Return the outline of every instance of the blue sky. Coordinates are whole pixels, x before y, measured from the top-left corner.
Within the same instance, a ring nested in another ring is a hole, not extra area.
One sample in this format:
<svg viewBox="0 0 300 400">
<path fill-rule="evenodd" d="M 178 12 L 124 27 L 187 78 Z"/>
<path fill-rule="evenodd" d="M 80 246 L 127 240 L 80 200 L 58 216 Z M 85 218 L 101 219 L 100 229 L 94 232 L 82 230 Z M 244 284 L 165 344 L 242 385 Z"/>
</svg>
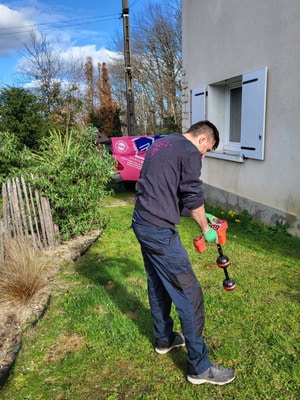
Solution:
<svg viewBox="0 0 300 400">
<path fill-rule="evenodd" d="M 33 30 L 46 36 L 49 43 L 57 50 L 61 51 L 65 56 L 72 53 L 76 55 L 91 56 L 95 62 L 109 61 L 113 48 L 112 37 L 123 37 L 123 21 L 121 17 L 122 11 L 122 0 L 21 0 L 15 1 L 4 1 L 0 3 L 0 88 L 4 85 L 19 86 L 20 78 L 17 72 L 17 65 L 21 62 L 24 45 L 29 37 L 29 31 Z M 128 0 L 130 12 L 130 25 L 133 26 L 134 19 L 151 0 Z"/>
</svg>

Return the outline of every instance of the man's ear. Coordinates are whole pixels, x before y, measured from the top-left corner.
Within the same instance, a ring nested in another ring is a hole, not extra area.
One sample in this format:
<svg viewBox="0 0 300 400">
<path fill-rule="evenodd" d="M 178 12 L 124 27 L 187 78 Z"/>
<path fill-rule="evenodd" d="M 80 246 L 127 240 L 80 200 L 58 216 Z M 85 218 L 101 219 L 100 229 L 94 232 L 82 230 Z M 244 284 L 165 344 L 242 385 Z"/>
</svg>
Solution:
<svg viewBox="0 0 300 400">
<path fill-rule="evenodd" d="M 198 140 L 199 144 L 201 144 L 205 141 L 207 140 L 207 136 L 206 135 L 202 133 L 199 137 Z"/>
</svg>

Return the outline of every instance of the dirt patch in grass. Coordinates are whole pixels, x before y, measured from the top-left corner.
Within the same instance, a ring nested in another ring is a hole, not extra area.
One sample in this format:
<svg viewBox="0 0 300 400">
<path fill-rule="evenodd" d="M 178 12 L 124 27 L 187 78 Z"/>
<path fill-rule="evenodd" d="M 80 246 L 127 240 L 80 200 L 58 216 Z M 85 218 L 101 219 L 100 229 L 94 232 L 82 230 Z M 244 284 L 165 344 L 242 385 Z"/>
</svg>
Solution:
<svg viewBox="0 0 300 400">
<path fill-rule="evenodd" d="M 50 349 L 49 351 L 45 356 L 46 362 L 57 362 L 61 361 L 69 354 L 82 348 L 85 343 L 83 338 L 78 335 L 75 334 L 71 335 L 61 335 L 56 342 Z"/>
<path fill-rule="evenodd" d="M 26 303 L 0 303 L 0 388 L 4 384 L 10 372 L 12 366 L 16 358 L 21 345 L 22 333 L 26 327 L 35 325 L 44 314 L 49 304 L 51 295 L 57 285 L 55 277 L 61 266 L 65 263 L 74 261 L 80 256 L 84 254 L 87 250 L 97 239 L 101 235 L 102 229 L 91 232 L 87 235 L 76 238 L 49 249 L 44 253 L 52 259 L 52 268 L 50 272 L 49 283 L 43 290 L 35 295 Z M 60 357 L 70 350 L 61 347 L 58 342 L 57 348 L 52 349 L 52 353 L 48 355 L 51 359 Z M 70 343 L 73 348 L 78 348 L 82 342 L 80 338 L 71 338 Z"/>
</svg>

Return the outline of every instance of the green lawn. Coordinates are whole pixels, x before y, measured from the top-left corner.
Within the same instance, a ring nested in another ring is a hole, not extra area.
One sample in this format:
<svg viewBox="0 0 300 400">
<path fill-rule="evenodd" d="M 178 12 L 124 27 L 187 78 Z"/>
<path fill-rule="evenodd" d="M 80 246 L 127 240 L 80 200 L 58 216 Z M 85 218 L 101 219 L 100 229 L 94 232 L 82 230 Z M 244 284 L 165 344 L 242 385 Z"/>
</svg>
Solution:
<svg viewBox="0 0 300 400">
<path fill-rule="evenodd" d="M 299 336 L 299 280 L 300 240 L 281 234 L 279 226 L 270 231 L 227 213 L 222 214 L 229 222 L 227 241 L 222 250 L 230 259 L 229 274 L 237 283 L 235 291 L 228 292 L 223 289 L 224 272 L 216 266 L 217 250 L 215 245 L 209 245 L 207 251 L 201 254 L 195 252 L 192 239 L 199 234 L 198 228 L 191 219 L 184 218 L 179 229 L 204 292 L 206 305 L 206 325 L 204 335 L 210 351 L 210 357 L 214 363 L 235 368 L 237 376 L 234 382 L 223 387 L 209 385 L 193 386 L 186 381 L 186 348 L 177 349 L 166 355 L 157 355 L 153 349 L 152 323 L 147 299 L 146 280 L 138 244 L 131 229 L 124 231 L 131 224 L 132 204 L 108 208 L 111 219 L 102 236 L 79 261 L 73 264 L 64 265 L 59 275 L 59 282 L 47 313 L 37 326 L 24 332 L 23 345 L 9 380 L 0 393 L 0 399 L 22 400 L 27 399 L 41 400 L 156 399 L 163 400 L 192 399 L 211 400 L 218 399 L 256 400 L 261 399 L 280 400 L 295 400 L 299 398 L 300 389 Z M 181 330 L 178 318 L 173 309 L 176 329 Z"/>
</svg>

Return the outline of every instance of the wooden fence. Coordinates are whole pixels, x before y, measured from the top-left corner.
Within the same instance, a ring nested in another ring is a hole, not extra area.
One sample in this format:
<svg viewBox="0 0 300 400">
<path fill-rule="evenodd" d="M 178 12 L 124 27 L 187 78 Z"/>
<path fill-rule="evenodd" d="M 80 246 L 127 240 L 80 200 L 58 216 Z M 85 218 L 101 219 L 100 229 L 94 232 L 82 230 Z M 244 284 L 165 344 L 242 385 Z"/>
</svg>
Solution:
<svg viewBox="0 0 300 400">
<path fill-rule="evenodd" d="M 3 242 L 4 238 L 8 238 L 23 237 L 32 241 L 34 248 L 39 249 L 43 249 L 56 244 L 55 233 L 50 205 L 48 199 L 39 195 L 38 191 L 30 184 L 25 182 L 24 177 L 13 179 L 2 185 L 3 215 L 3 220 L 0 229 L 0 257 L 3 256 Z"/>
</svg>

